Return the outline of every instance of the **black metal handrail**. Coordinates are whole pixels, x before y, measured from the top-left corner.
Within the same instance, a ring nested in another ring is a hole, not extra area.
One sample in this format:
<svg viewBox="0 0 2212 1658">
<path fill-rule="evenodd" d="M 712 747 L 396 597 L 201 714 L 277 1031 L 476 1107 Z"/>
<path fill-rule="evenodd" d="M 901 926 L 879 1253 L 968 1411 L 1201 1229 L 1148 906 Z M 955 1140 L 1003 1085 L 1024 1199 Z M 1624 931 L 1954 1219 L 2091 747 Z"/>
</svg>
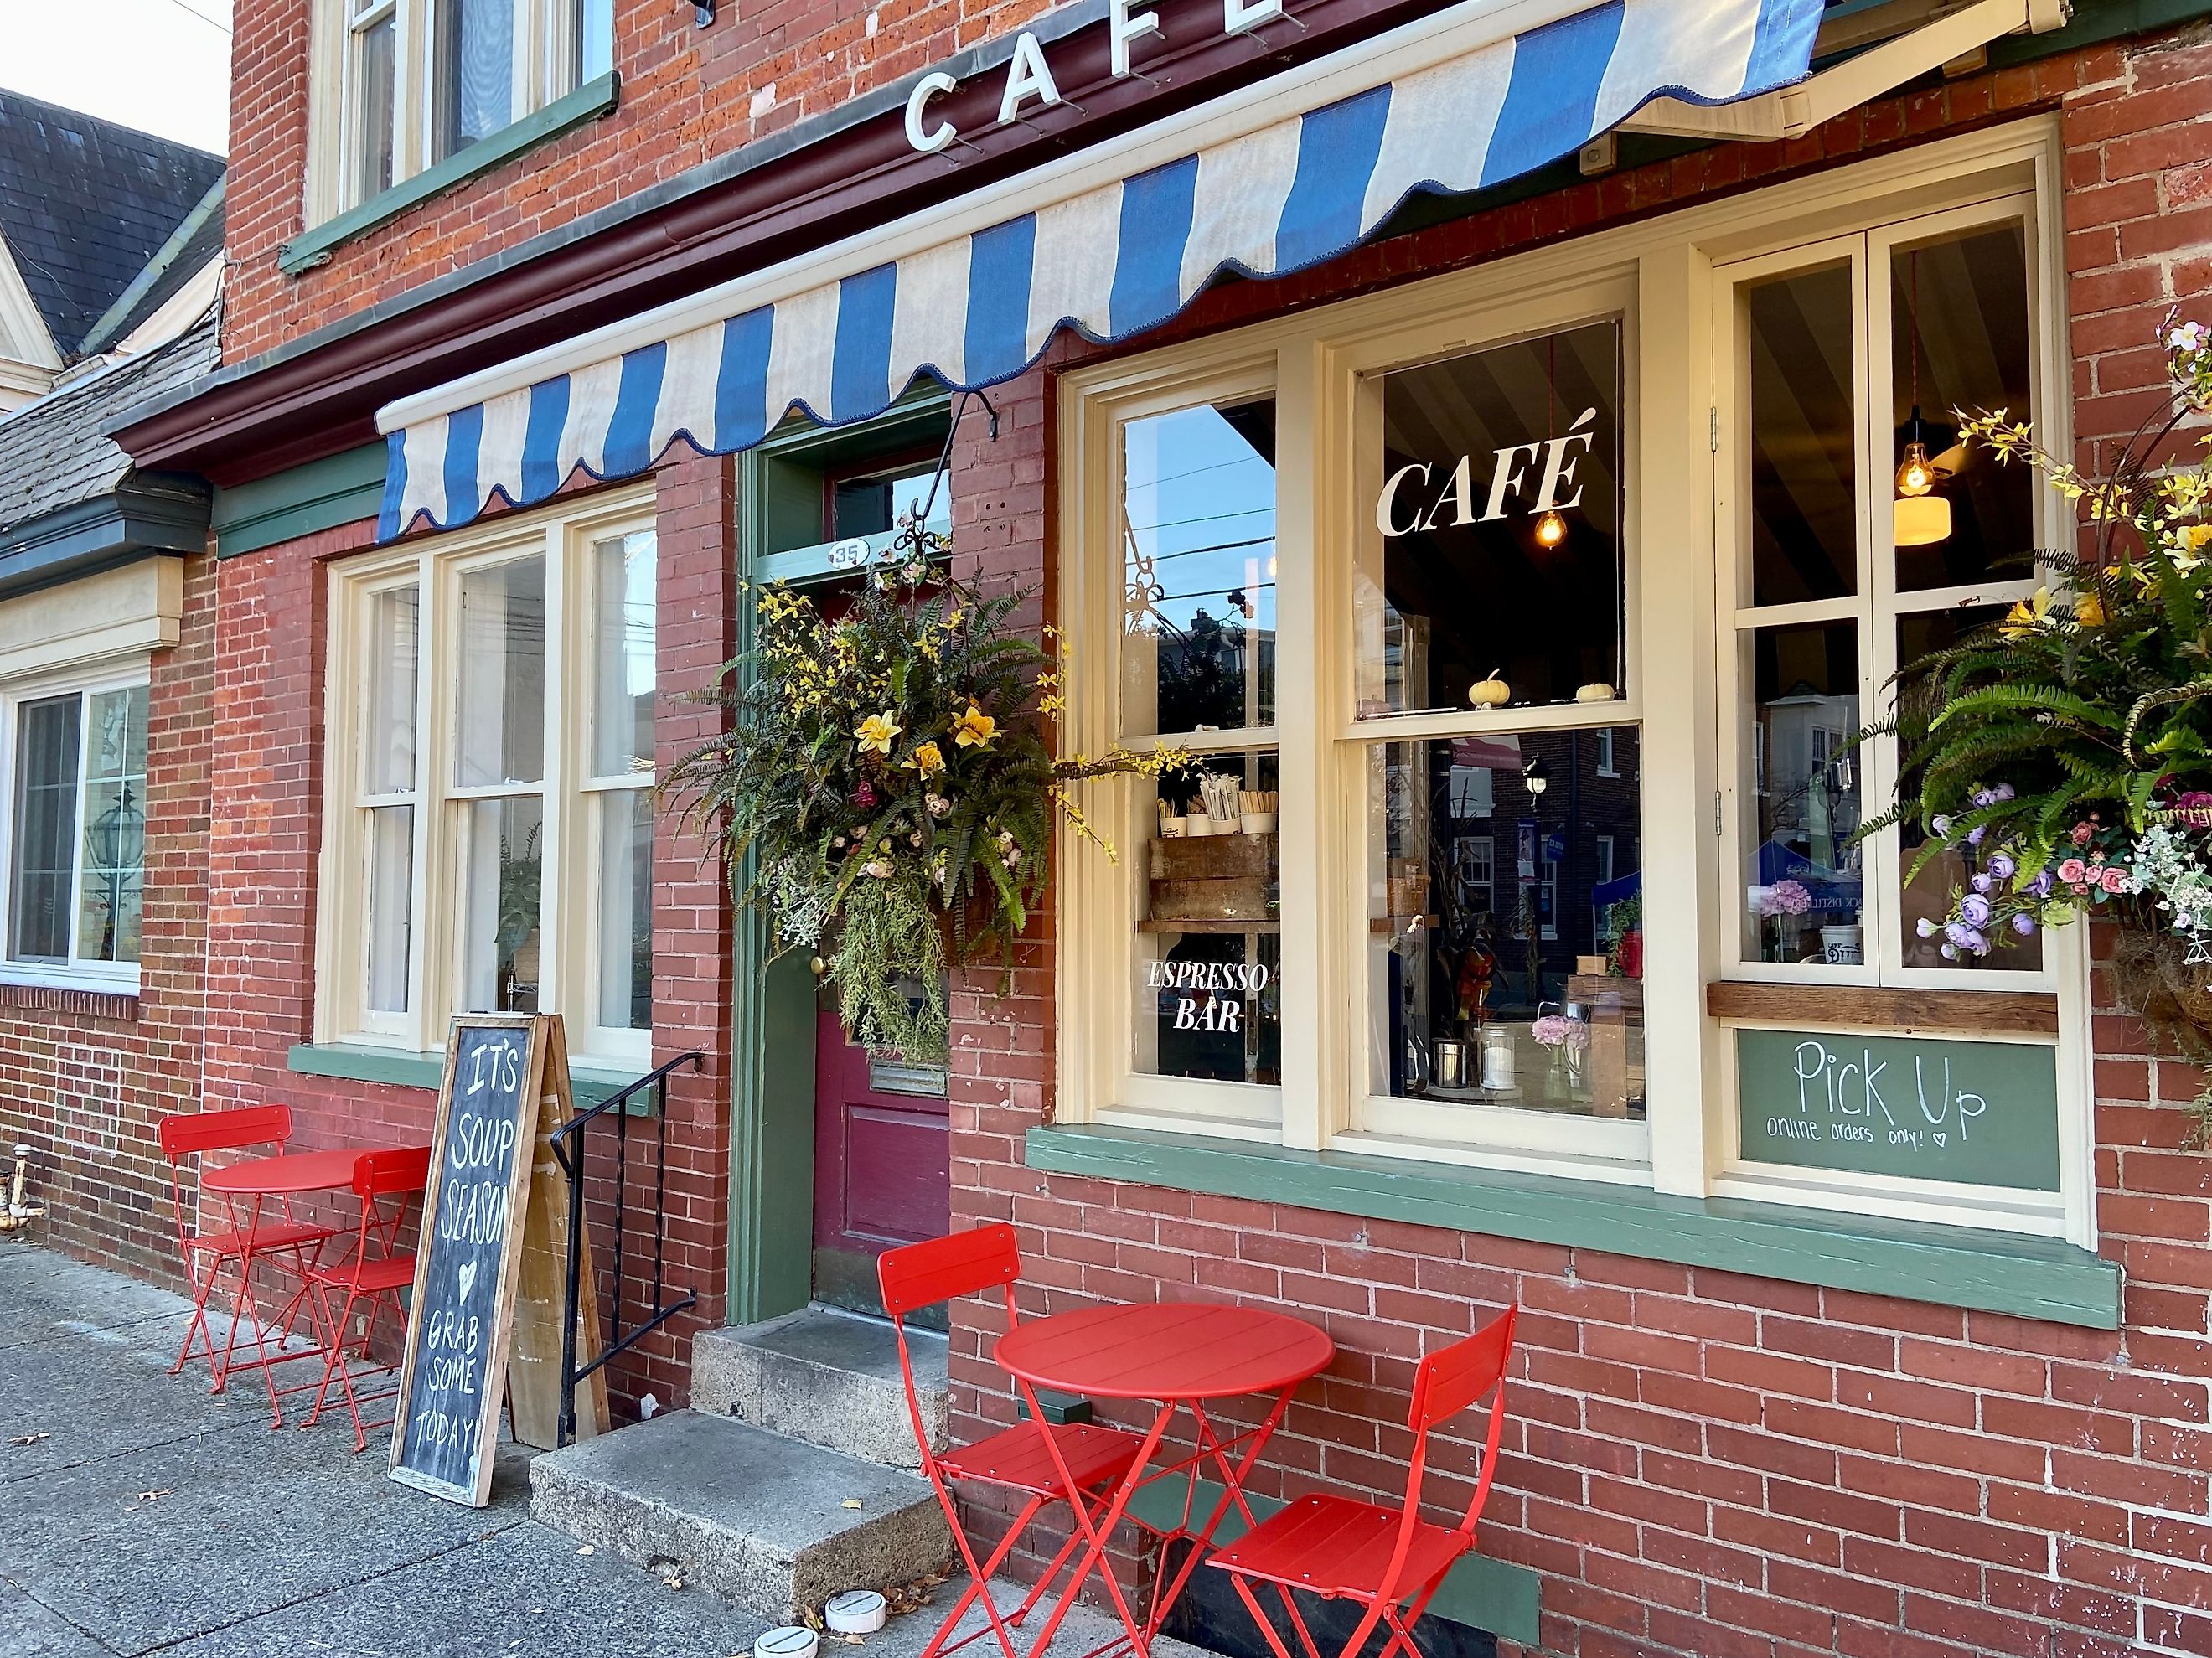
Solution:
<svg viewBox="0 0 2212 1658">
<path fill-rule="evenodd" d="M 687 1291 L 673 1303 L 666 1300 L 665 1273 L 666 1224 L 667 1076 L 684 1066 L 703 1068 L 703 1054 L 694 1051 L 673 1059 L 576 1115 L 550 1135 L 552 1150 L 568 1182 L 568 1239 L 560 1406 L 556 1445 L 566 1446 L 574 1438 L 577 1384 L 672 1318 L 696 1304 L 696 1294 Z M 585 1129 L 611 1111 L 615 1114 L 617 1140 L 611 1266 L 612 1290 L 607 1311 L 608 1340 L 599 1355 L 580 1366 L 577 1358 L 585 1217 Z M 658 1136 L 653 1212 L 654 1246 L 650 1315 L 626 1331 L 622 1326 L 629 1101 L 649 1089 L 653 1090 Z"/>
</svg>

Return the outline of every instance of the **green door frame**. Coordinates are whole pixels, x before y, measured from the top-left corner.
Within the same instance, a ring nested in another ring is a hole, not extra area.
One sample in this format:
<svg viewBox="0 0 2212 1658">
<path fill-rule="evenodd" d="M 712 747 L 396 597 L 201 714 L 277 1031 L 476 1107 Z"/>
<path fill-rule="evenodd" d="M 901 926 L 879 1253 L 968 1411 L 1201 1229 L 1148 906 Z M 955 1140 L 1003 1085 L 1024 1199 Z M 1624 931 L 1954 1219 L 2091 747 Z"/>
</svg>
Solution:
<svg viewBox="0 0 2212 1658">
<path fill-rule="evenodd" d="M 768 929 L 760 917 L 747 909 L 737 915 L 732 931 L 733 995 L 727 1317 L 732 1325 L 750 1324 L 801 1309 L 811 1300 L 812 1274 L 817 991 L 808 963 L 794 953 L 772 960 Z M 742 581 L 812 585 L 847 575 L 854 564 L 854 549 L 834 542 L 789 549 L 794 528 L 805 521 L 805 481 L 840 465 L 942 441 L 949 421 L 948 393 L 935 388 L 906 398 L 875 422 L 826 431 L 800 420 L 738 458 L 737 556 Z M 753 649 L 752 606 L 741 598 L 735 635 L 741 657 Z"/>
</svg>

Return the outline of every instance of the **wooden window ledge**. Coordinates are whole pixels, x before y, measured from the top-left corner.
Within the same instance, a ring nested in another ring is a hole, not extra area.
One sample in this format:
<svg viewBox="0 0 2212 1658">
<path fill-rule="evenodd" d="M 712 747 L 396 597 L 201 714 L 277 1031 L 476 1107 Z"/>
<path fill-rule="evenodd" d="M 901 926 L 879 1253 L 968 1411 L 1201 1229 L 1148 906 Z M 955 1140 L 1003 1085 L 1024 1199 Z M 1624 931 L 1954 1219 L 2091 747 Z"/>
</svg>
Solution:
<svg viewBox="0 0 2212 1658">
<path fill-rule="evenodd" d="M 1717 981 L 1707 985 L 1707 1015 L 1718 1019 L 1767 1023 L 1816 1029 L 1829 1027 L 1869 1028 L 1899 1035 L 1931 1032 L 1998 1036 L 2056 1035 L 2059 1029 L 2057 998 L 2050 993 L 1879 987 Z"/>
</svg>

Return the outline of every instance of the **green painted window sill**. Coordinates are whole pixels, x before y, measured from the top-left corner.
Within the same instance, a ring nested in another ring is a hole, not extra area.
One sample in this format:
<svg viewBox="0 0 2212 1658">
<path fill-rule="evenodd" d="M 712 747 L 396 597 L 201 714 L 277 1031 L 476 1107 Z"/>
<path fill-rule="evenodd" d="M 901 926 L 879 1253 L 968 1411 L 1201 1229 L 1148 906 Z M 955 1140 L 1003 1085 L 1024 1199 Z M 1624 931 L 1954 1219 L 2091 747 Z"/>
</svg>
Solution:
<svg viewBox="0 0 2212 1658">
<path fill-rule="evenodd" d="M 1447 1575 L 1430 1606 L 1430 1614 L 1531 1647 L 1538 1642 L 1540 1576 L 1534 1570 L 1475 1554 L 1465 1557 Z M 1212 1513 L 1224 1494 L 1219 1484 L 1194 1478 L 1183 1482 L 1164 1478 L 1140 1485 L 1130 1499 L 1129 1514 L 1160 1531 L 1178 1528 L 1188 1511 L 1194 1527 Z M 1211 1533 L 1217 1546 L 1231 1546 L 1248 1530 L 1242 1515 L 1231 1505 Z M 1264 1521 L 1285 1506 L 1280 1500 L 1248 1492 L 1247 1498 L 1256 1518 Z"/>
<path fill-rule="evenodd" d="M 1030 1128 L 1024 1158 L 1030 1168 L 1580 1248 L 2099 1329 L 2119 1327 L 2121 1275 L 2118 1264 L 2059 1241 L 1729 1199 L 1692 1199 L 1615 1185 L 1348 1153 L 1314 1152 L 1170 1133 L 1092 1127 Z"/>
<path fill-rule="evenodd" d="M 435 1091 L 442 1084 L 445 1060 L 443 1053 L 416 1053 L 359 1044 L 295 1044 L 288 1052 L 288 1068 L 292 1073 L 419 1088 Z M 645 1073 L 571 1067 L 571 1088 L 575 1105 L 586 1109 L 605 1101 Z M 650 1115 L 648 1097 L 641 1097 L 625 1108 L 625 1114 Z"/>
<path fill-rule="evenodd" d="M 534 148 L 615 109 L 619 100 L 619 74 L 611 70 L 540 109 L 302 234 L 283 247 L 276 260 L 281 270 L 294 276 L 324 261 L 338 247 L 443 192 L 503 165 Z"/>
</svg>

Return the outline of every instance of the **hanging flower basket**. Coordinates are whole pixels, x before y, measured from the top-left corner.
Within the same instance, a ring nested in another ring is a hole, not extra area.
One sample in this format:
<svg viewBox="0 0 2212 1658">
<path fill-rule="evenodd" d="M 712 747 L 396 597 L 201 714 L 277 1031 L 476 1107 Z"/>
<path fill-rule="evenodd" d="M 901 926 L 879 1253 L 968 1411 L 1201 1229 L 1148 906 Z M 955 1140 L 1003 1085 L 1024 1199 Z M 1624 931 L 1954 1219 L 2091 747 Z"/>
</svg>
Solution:
<svg viewBox="0 0 2212 1658">
<path fill-rule="evenodd" d="M 1966 870 L 1945 918 L 1917 924 L 1947 960 L 1975 962 L 2085 914 L 2117 924 L 2114 988 L 2160 1048 L 2202 1065 L 2212 1060 L 2212 440 L 2184 431 L 2212 421 L 2212 331 L 2169 315 L 2159 331 L 2172 389 L 2100 483 L 2042 447 L 2002 411 L 1960 416 L 1964 441 L 1984 445 L 1999 464 L 2027 463 L 2075 507 L 2090 548 L 2042 553 L 2038 564 L 2053 575 L 1998 622 L 1900 670 L 1893 715 L 1860 736 L 1893 732 L 1901 746 L 1899 797 L 1856 838 L 1906 821 L 1924 825 L 1929 835 L 1906 878 L 1942 856 Z M 2212 1088 L 2197 1103 L 2198 1145 L 2212 1129 Z"/>
<path fill-rule="evenodd" d="M 1063 707 L 1067 653 L 1047 626 L 1048 651 L 1009 630 L 1026 593 L 982 597 L 947 574 L 948 538 L 924 528 L 919 511 L 906 517 L 889 551 L 866 568 L 842 613 L 777 584 L 753 591 L 754 648 L 726 665 L 704 698 L 729 710 L 731 729 L 679 759 L 665 781 L 723 859 L 736 897 L 763 916 L 776 953 L 807 951 L 829 987 L 848 1035 L 865 1048 L 923 1061 L 942 1060 L 948 1047 L 945 973 L 989 954 L 1011 972 L 1014 947 L 1045 887 L 1054 826 L 1063 821 L 1112 857 L 1070 791 L 1076 781 L 1122 772 L 1155 775 L 1188 762 L 1184 751 L 1166 748 L 1055 760 L 1044 726 Z"/>
</svg>

